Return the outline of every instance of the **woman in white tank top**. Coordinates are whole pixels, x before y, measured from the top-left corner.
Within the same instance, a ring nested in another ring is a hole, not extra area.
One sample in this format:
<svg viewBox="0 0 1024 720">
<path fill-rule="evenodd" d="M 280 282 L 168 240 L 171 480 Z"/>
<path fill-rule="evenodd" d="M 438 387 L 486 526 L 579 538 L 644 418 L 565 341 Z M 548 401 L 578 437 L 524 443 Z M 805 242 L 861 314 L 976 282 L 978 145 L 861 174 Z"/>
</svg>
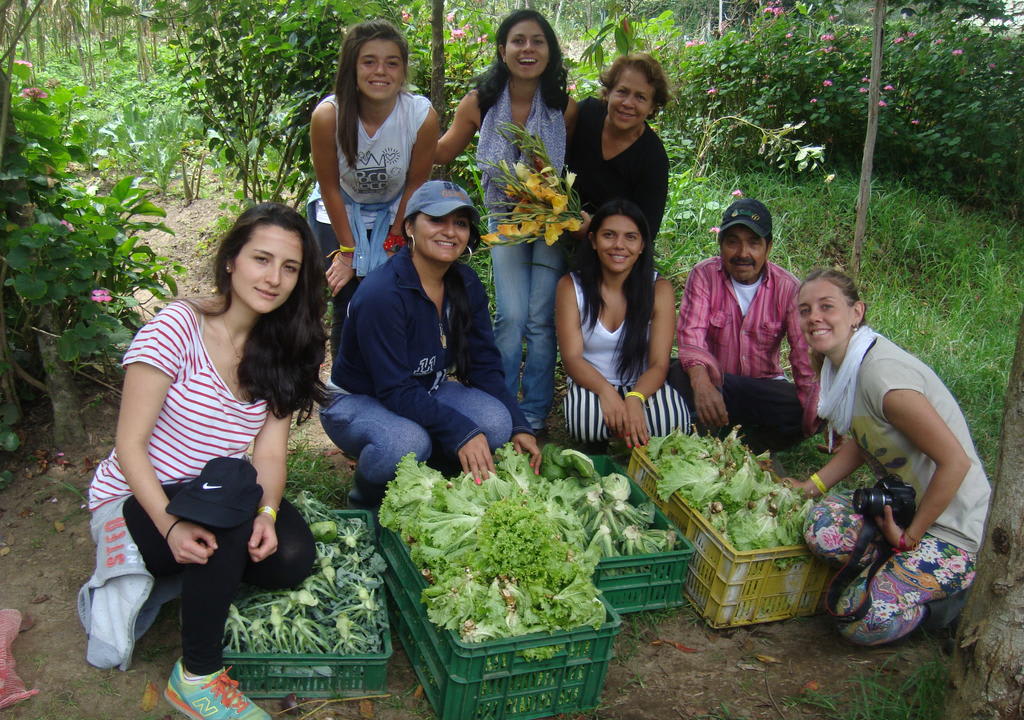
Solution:
<svg viewBox="0 0 1024 720">
<path fill-rule="evenodd" d="M 429 176 L 439 129 L 437 115 L 426 98 L 403 91 L 408 69 L 408 46 L 402 34 L 387 21 L 378 19 L 358 24 L 349 31 L 342 46 L 334 90 L 313 112 L 311 123 L 311 148 L 317 183 L 307 205 L 307 217 L 329 262 L 326 277 L 333 298 L 332 351 L 337 354 L 347 304 L 360 279 L 381 264 L 402 245 L 401 221 L 408 198 Z"/>
<path fill-rule="evenodd" d="M 564 404 L 567 431 L 577 442 L 606 442 L 612 434 L 622 438 L 629 447 L 646 444 L 651 434 L 664 435 L 676 427 L 689 428 L 689 413 L 683 398 L 665 383 L 673 340 L 674 294 L 669 281 L 657 277 L 653 267 L 653 240 L 650 236 L 646 219 L 639 207 L 626 199 L 614 199 L 603 205 L 593 217 L 587 238 L 576 251 L 575 270 L 558 281 L 555 312 L 558 343 L 567 376 L 567 392 Z"/>
</svg>

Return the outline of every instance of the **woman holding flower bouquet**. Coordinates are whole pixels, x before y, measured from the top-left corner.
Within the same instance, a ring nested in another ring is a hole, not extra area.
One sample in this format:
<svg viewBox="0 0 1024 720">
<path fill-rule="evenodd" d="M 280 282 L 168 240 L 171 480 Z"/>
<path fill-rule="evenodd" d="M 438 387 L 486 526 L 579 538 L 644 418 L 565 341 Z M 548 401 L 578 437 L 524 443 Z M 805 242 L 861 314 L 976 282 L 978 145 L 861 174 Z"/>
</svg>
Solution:
<svg viewBox="0 0 1024 720">
<path fill-rule="evenodd" d="M 580 103 L 577 124 L 568 152 L 567 165 L 577 176 L 575 187 L 581 198 L 583 211 L 593 213 L 612 198 L 626 198 L 637 204 L 644 213 L 653 239 L 658 235 L 667 198 L 669 164 L 667 154 L 658 136 L 647 123 L 670 99 L 668 80 L 659 63 L 648 54 L 631 54 L 618 57 L 601 75 L 602 98 L 586 98 Z M 586 227 L 582 227 L 581 237 L 586 236 Z"/>
<path fill-rule="evenodd" d="M 508 167 L 523 159 L 529 166 L 535 165 L 501 129 L 512 122 L 540 139 L 555 174 L 562 170 L 567 142 L 575 123 L 576 105 L 566 92 L 567 75 L 557 37 L 545 18 L 534 10 L 519 10 L 506 17 L 497 30 L 497 55 L 490 68 L 477 80 L 477 87 L 461 100 L 450 128 L 438 142 L 435 162 L 441 165 L 452 161 L 479 131 L 477 158 L 482 172 L 485 200 L 489 214 L 508 212 L 514 204 L 506 194 L 499 167 L 503 161 Z M 522 363 L 522 409 L 534 430 L 542 430 L 553 399 L 556 350 L 553 311 L 556 284 L 566 265 L 562 249 L 536 241 L 495 247 L 492 252 L 496 302 L 495 335 L 509 391 L 518 396 Z M 491 230 L 497 229 L 498 221 L 492 217 Z M 524 338 L 526 343 L 525 362 L 523 354 Z"/>
<path fill-rule="evenodd" d="M 333 94 L 324 99 L 314 110 L 311 121 L 311 148 L 317 183 L 308 202 L 307 217 L 328 261 L 327 280 L 333 299 L 333 318 L 330 338 L 332 351 L 336 358 L 347 306 L 360 278 L 383 263 L 402 243 L 401 225 L 406 202 L 413 191 L 429 177 L 434 149 L 439 132 L 438 118 L 428 99 L 403 90 L 408 68 L 408 45 L 403 35 L 389 22 L 377 19 L 358 24 L 348 32 L 341 50 Z"/>
<path fill-rule="evenodd" d="M 601 206 L 591 220 L 587 241 L 580 244 L 575 259 L 575 270 L 558 281 L 556 319 L 558 342 L 568 379 L 564 406 L 567 432 L 578 442 L 604 442 L 613 434 L 624 439 L 629 447 L 646 444 L 651 434 L 665 435 L 675 428 L 690 428 L 689 412 L 683 398 L 666 381 L 674 329 L 674 293 L 668 280 L 658 277 L 653 265 L 653 243 L 643 211 L 634 202 L 617 198 Z"/>
<path fill-rule="evenodd" d="M 403 227 L 408 244 L 365 280 L 351 302 L 343 338 L 346 351 L 333 366 L 332 381 L 341 391 L 321 412 L 322 425 L 330 438 L 346 453 L 359 459 L 348 504 L 357 508 L 377 509 L 402 457 L 409 453 L 447 468 L 460 468 L 482 482 L 494 468 L 492 452 L 511 438 L 517 450 L 529 452 L 533 469 L 539 470 L 540 454 L 535 437 L 515 400 L 507 390 L 492 332 L 486 293 L 474 271 L 458 260 L 479 238 L 477 212 L 465 191 L 453 183 L 429 180 L 410 197 Z"/>
</svg>

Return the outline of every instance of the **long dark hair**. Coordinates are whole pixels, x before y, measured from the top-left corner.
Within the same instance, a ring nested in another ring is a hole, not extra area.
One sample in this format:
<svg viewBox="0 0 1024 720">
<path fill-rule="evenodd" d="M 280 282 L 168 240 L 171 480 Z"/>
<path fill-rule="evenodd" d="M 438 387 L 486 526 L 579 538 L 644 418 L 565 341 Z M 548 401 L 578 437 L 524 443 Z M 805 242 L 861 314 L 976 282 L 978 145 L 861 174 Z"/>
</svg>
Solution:
<svg viewBox="0 0 1024 720">
<path fill-rule="evenodd" d="M 567 71 L 563 63 L 563 54 L 554 30 L 545 18 L 537 11 L 530 9 L 522 9 L 512 13 L 504 19 L 497 30 L 495 57 L 491 64 L 475 81 L 479 106 L 488 108 L 494 105 L 508 81 L 510 74 L 498 48 L 506 45 L 510 30 L 518 23 L 528 20 L 536 21 L 540 26 L 548 44 L 549 52 L 548 64 L 540 78 L 541 97 L 547 106 L 564 111 L 567 106 L 569 97 L 567 89 Z"/>
<path fill-rule="evenodd" d="M 358 150 L 358 120 L 359 102 L 356 75 L 357 60 L 362 47 L 367 41 L 382 40 L 394 42 L 398 47 L 402 58 L 404 76 L 408 74 L 409 47 L 405 38 L 394 25 L 384 19 L 374 19 L 357 24 L 348 31 L 339 54 L 339 61 L 335 79 L 334 92 L 337 103 L 337 142 L 349 166 L 356 165 Z"/>
<path fill-rule="evenodd" d="M 209 315 L 218 315 L 227 311 L 232 303 L 230 262 L 238 256 L 256 227 L 267 225 L 297 233 L 301 241 L 302 261 L 297 282 L 288 299 L 277 309 L 259 317 L 246 342 L 238 369 L 239 385 L 250 400 L 266 400 L 272 413 L 280 419 L 298 410 L 300 422 L 310 414 L 314 402 L 321 403 L 326 400 L 325 388 L 318 374 L 325 355 L 326 334 L 322 319 L 325 309 L 325 273 L 321 251 L 305 219 L 293 209 L 279 203 L 261 203 L 243 212 L 220 242 L 213 266 L 217 294 L 223 301 L 223 307 L 214 311 L 199 309 Z"/>
<path fill-rule="evenodd" d="M 824 280 L 835 286 L 839 290 L 850 306 L 861 301 L 858 289 L 853 279 L 843 272 L 837 269 L 827 268 L 818 268 L 811 271 L 801 282 L 800 290 L 809 283 L 818 280 Z M 812 349 L 808 349 L 814 370 L 820 374 L 824 359 L 824 355 Z M 867 324 L 867 307 L 865 303 L 863 315 L 861 319 L 861 325 Z"/>
<path fill-rule="evenodd" d="M 581 322 L 590 329 L 594 329 L 604 305 L 601 295 L 602 268 L 592 241 L 606 219 L 613 216 L 624 216 L 635 222 L 643 240 L 643 249 L 623 285 L 623 292 L 626 300 L 625 329 L 619 341 L 619 372 L 622 379 L 635 381 L 643 371 L 648 358 L 649 342 L 649 328 L 654 306 L 654 279 L 653 244 L 647 220 L 641 209 L 632 201 L 622 198 L 614 198 L 601 206 L 591 219 L 587 240 L 579 244 L 574 260 L 575 272 L 581 287 L 584 301 Z"/>
<path fill-rule="evenodd" d="M 472 331 L 472 313 L 464 281 L 460 273 L 460 263 L 453 262 L 443 277 L 445 295 L 448 305 L 448 317 L 449 331 L 447 339 L 449 351 L 454 359 L 454 375 L 462 383 L 468 382 L 470 369 L 472 364 L 467 341 Z M 480 232 L 467 209 L 453 211 L 462 214 L 470 221 L 470 236 L 464 256 L 472 253 L 480 239 Z M 415 244 L 406 228 L 407 223 L 414 223 L 420 212 L 414 212 L 406 217 L 401 229 L 411 252 L 415 252 Z"/>
</svg>

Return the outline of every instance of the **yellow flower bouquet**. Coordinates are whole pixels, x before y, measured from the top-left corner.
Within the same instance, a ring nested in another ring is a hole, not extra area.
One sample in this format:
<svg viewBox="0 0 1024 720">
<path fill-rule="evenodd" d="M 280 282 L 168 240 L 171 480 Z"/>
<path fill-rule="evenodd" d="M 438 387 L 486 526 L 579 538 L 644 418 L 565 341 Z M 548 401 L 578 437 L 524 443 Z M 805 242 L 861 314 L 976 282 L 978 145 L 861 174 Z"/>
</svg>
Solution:
<svg viewBox="0 0 1024 720">
<path fill-rule="evenodd" d="M 532 163 L 532 167 L 520 161 L 511 166 L 503 160 L 493 166 L 499 171 L 499 182 L 504 184 L 504 190 L 514 209 L 490 215 L 498 220 L 497 231 L 483 236 L 483 241 L 489 245 L 508 245 L 532 242 L 541 236 L 549 247 L 558 240 L 564 231 L 577 231 L 583 223 L 579 195 L 571 188 L 576 174 L 568 173 L 563 178 L 553 168 L 542 140 L 514 123 L 504 123 L 499 130 L 500 134 L 521 150 L 523 157 Z"/>
</svg>

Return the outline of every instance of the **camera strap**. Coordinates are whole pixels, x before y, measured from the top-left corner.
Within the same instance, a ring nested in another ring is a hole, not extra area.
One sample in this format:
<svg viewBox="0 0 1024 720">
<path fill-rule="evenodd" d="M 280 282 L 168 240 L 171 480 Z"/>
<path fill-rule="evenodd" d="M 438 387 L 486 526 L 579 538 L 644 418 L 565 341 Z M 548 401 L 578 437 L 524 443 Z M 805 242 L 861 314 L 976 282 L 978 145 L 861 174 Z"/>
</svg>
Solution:
<svg viewBox="0 0 1024 720">
<path fill-rule="evenodd" d="M 829 585 L 825 600 L 825 608 L 827 612 L 841 622 L 852 622 L 862 619 L 867 613 L 871 606 L 870 584 L 880 567 L 891 557 L 893 550 L 884 539 L 878 549 L 878 557 L 873 561 L 868 570 L 864 599 L 858 606 L 848 613 L 837 612 L 837 605 L 841 592 L 864 571 L 859 562 L 870 544 L 881 535 L 874 523 L 865 521 L 853 550 L 847 562 L 832 579 Z"/>
</svg>

